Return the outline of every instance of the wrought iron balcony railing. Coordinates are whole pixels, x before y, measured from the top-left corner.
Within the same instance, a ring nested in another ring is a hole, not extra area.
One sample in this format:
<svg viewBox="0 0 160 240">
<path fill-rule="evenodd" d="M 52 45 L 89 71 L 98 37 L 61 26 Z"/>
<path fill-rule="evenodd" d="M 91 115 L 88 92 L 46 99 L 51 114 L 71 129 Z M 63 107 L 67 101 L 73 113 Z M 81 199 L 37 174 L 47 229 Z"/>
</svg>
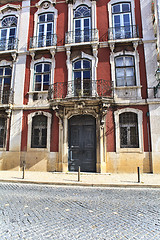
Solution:
<svg viewBox="0 0 160 240">
<path fill-rule="evenodd" d="M 12 89 L 8 90 L 3 89 L 5 90 L 0 90 L 0 104 L 13 104 L 13 101 L 14 93 Z"/>
<path fill-rule="evenodd" d="M 93 80 L 87 79 L 83 80 L 77 79 L 72 81 L 66 82 L 58 82 L 51 85 L 50 86 L 48 92 L 48 98 L 49 100 L 54 99 L 63 99 L 67 97 L 70 98 L 75 98 L 80 97 L 84 98 L 91 97 L 91 98 L 96 97 L 106 97 L 111 98 L 112 96 L 112 82 L 109 80 L 102 80 L 104 79 L 97 80 Z"/>
<path fill-rule="evenodd" d="M 30 38 L 30 49 L 34 48 L 38 48 L 47 47 L 56 46 L 57 42 L 57 35 L 55 34 L 51 34 L 49 35 L 37 36 Z"/>
<path fill-rule="evenodd" d="M 139 37 L 138 26 L 133 25 L 130 25 L 126 26 L 119 26 L 111 28 L 109 28 L 108 33 L 108 38 L 109 40 L 124 39 L 137 38 Z"/>
<path fill-rule="evenodd" d="M 3 51 L 16 50 L 18 49 L 18 39 L 16 38 L 11 38 L 9 39 L 1 39 L 0 42 L 0 51 Z"/>
<path fill-rule="evenodd" d="M 98 30 L 96 29 L 86 29 L 84 30 L 80 30 L 70 31 L 66 33 L 65 38 L 65 43 L 67 44 L 76 43 L 80 43 L 93 42 L 98 41 Z"/>
</svg>

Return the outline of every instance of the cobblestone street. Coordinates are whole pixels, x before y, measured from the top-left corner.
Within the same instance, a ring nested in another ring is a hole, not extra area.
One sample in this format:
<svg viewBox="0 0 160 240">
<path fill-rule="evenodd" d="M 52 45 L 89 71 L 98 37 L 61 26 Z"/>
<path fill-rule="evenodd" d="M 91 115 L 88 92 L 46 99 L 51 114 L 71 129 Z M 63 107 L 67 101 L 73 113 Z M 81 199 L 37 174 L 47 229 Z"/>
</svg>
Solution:
<svg viewBox="0 0 160 240">
<path fill-rule="evenodd" d="M 160 239 L 160 189 L 140 189 L 110 188 L 69 187 L 59 187 L 43 185 L 0 183 L 0 240 L 7 239 L 11 240 L 24 239 L 43 239 L 41 240 L 50 239 L 62 240 L 75 239 L 88 240 L 92 239 L 96 240 L 119 239 L 146 239 L 151 240 Z"/>
</svg>

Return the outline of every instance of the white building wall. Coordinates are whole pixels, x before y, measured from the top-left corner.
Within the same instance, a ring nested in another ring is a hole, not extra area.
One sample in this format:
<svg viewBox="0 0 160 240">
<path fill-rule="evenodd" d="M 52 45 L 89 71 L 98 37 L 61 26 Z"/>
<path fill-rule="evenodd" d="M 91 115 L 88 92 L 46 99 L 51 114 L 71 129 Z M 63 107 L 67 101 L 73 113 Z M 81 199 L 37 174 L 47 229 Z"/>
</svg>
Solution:
<svg viewBox="0 0 160 240">
<path fill-rule="evenodd" d="M 158 92 L 157 98 L 154 98 L 154 91 L 153 87 L 157 85 L 158 83 L 156 79 L 155 74 L 156 71 L 158 66 L 157 59 L 157 48 L 156 46 L 157 42 L 157 38 L 155 38 L 155 34 L 153 22 L 152 9 L 152 5 L 151 7 L 152 1 L 150 0 L 141 0 L 141 8 L 143 35 L 143 39 L 145 56 L 146 70 L 147 74 L 148 96 L 149 109 L 150 123 L 151 136 L 152 158 L 152 163 L 153 173 L 159 173 L 160 171 L 160 130 L 159 126 L 160 120 L 160 92 Z M 160 0 L 158 0 L 158 1 L 160 5 Z"/>
<path fill-rule="evenodd" d="M 15 64 L 14 87 L 14 102 L 11 120 L 10 139 L 10 151 L 15 152 L 20 152 L 21 142 L 22 121 L 23 113 L 23 103 L 24 87 L 25 75 L 26 63 L 27 47 L 28 33 L 29 27 L 30 7 L 30 0 L 23 0 L 22 2 L 22 6 L 20 18 L 19 34 L 18 35 L 19 42 L 18 49 L 18 55 Z"/>
</svg>

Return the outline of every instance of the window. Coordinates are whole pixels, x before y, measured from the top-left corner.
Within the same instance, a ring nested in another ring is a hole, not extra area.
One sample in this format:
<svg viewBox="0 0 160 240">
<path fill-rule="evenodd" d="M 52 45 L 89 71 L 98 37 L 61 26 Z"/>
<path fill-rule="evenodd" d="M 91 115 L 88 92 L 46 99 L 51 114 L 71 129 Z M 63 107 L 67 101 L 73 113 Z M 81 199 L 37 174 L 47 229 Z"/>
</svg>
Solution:
<svg viewBox="0 0 160 240">
<path fill-rule="evenodd" d="M 81 42 L 86 42 L 91 41 L 91 10 L 87 6 L 81 5 L 83 6 L 79 6 L 74 12 L 74 27 L 75 41 L 76 43 Z"/>
<path fill-rule="evenodd" d="M 91 77 L 91 63 L 90 61 L 85 59 L 80 59 L 82 60 L 78 60 L 73 63 L 73 70 L 74 88 L 74 96 L 91 96 L 92 88 L 91 82 L 92 84 Z"/>
<path fill-rule="evenodd" d="M 119 115 L 120 133 L 120 147 L 123 148 L 138 148 L 139 146 L 139 142 L 138 125 L 138 121 L 137 114 L 135 113 L 130 112 L 126 112 Z"/>
<path fill-rule="evenodd" d="M 134 58 L 131 56 L 120 56 L 115 58 L 116 76 L 116 85 L 117 87 L 124 86 L 135 86 L 136 84 L 135 79 L 135 75 Z"/>
<path fill-rule="evenodd" d="M 8 50 L 12 50 L 16 48 L 17 44 L 16 39 L 16 34 L 17 22 L 17 18 L 14 16 L 8 16 L 4 18 L 3 19 L 1 23 L 2 28 L 0 30 L 0 51 Z"/>
<path fill-rule="evenodd" d="M 51 46 L 53 45 L 53 41 L 54 37 L 53 38 L 54 21 L 54 14 L 52 13 L 47 13 L 39 15 L 38 20 L 38 47 L 44 47 Z"/>
<path fill-rule="evenodd" d="M 35 65 L 35 73 L 34 90 L 37 91 L 47 91 L 49 87 L 50 83 L 51 73 L 51 65 L 48 63 L 40 63 Z"/>
<path fill-rule="evenodd" d="M 131 12 L 131 8 L 130 3 L 122 3 L 118 4 L 114 4 L 112 7 L 112 12 L 113 30 L 113 34 L 115 39 L 119 39 L 130 38 L 132 37 L 132 33 Z"/>
<path fill-rule="evenodd" d="M 47 117 L 42 115 L 38 115 L 40 116 L 34 116 L 32 120 L 32 133 L 31 148 L 46 148 L 47 144 Z"/>
<path fill-rule="evenodd" d="M 5 104 L 7 104 L 9 101 L 10 91 L 11 79 L 12 71 L 11 67 L 7 66 L 5 67 L 0 67 L 0 103 Z"/>
<path fill-rule="evenodd" d="M 6 135 L 6 119 L 1 117 L 0 120 L 0 148 L 4 148 L 5 147 Z"/>
</svg>

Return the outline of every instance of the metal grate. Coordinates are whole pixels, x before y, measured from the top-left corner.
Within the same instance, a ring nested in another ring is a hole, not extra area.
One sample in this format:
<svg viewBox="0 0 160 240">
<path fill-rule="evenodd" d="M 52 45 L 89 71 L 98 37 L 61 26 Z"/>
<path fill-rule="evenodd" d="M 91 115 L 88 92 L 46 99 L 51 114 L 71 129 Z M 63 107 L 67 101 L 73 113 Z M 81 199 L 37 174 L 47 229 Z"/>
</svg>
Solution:
<svg viewBox="0 0 160 240">
<path fill-rule="evenodd" d="M 123 148 L 138 148 L 139 146 L 139 142 L 138 125 L 138 121 L 137 114 L 131 112 L 128 112 L 120 114 L 119 118 L 120 128 L 120 147 Z"/>
</svg>

